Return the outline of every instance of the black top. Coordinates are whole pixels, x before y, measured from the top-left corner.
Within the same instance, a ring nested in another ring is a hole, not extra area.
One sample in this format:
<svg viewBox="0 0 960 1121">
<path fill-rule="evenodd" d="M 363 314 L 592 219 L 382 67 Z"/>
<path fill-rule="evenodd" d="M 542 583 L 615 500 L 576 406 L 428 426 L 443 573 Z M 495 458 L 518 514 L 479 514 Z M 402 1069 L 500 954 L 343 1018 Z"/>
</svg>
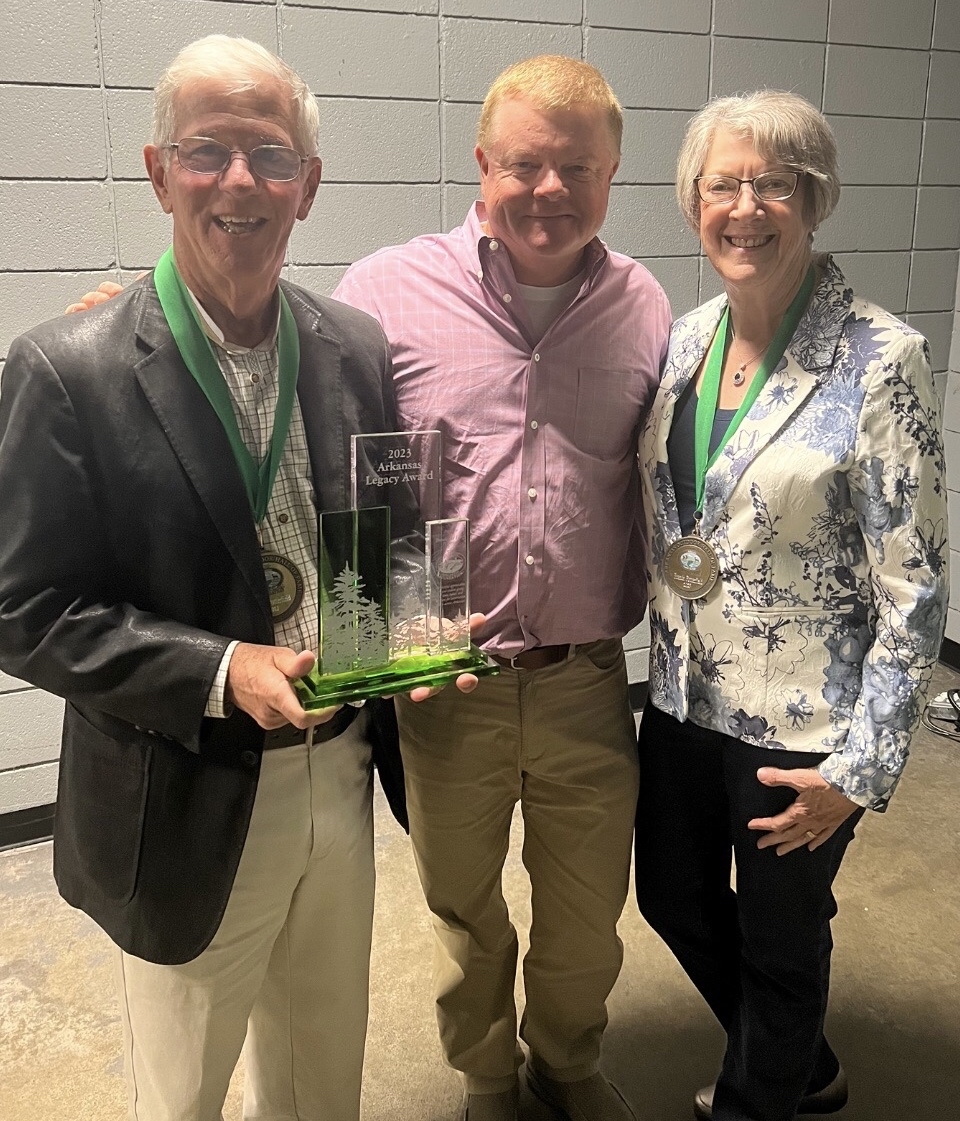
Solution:
<svg viewBox="0 0 960 1121">
<path fill-rule="evenodd" d="M 668 461 L 676 495 L 679 519 L 682 532 L 685 536 L 693 531 L 696 509 L 695 446 L 695 429 L 697 397 L 695 390 L 695 379 L 691 379 L 678 400 L 674 413 L 672 427 L 667 441 Z M 737 410 L 717 408 L 711 435 L 708 456 L 712 454 L 720 443 Z"/>
</svg>

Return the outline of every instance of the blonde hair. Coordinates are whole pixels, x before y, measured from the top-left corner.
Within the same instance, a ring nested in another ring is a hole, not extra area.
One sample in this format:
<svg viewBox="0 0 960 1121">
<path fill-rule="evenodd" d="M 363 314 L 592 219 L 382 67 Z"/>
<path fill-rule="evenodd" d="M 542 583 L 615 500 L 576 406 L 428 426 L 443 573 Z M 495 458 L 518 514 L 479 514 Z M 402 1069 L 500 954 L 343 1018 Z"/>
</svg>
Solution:
<svg viewBox="0 0 960 1121">
<path fill-rule="evenodd" d="M 595 107 L 605 112 L 616 155 L 619 156 L 623 129 L 622 109 L 611 87 L 596 68 L 580 60 L 558 55 L 541 55 L 515 63 L 502 72 L 491 85 L 483 105 L 478 126 L 477 145 L 486 152 L 491 141 L 492 122 L 499 105 L 506 100 L 523 98 L 540 110 L 564 109 L 583 106 Z"/>
<path fill-rule="evenodd" d="M 700 203 L 695 180 L 702 172 L 709 150 L 718 131 L 725 130 L 741 139 L 750 140 L 763 158 L 804 173 L 808 177 L 803 188 L 806 215 L 815 229 L 833 212 L 840 195 L 836 144 L 831 128 L 822 114 L 804 98 L 791 92 L 776 90 L 762 90 L 751 93 L 718 98 L 711 101 L 690 120 L 679 154 L 676 181 L 677 200 L 683 216 L 695 232 L 699 230 Z"/>
<path fill-rule="evenodd" d="M 154 92 L 153 143 L 159 147 L 176 141 L 177 98 L 183 87 L 191 81 L 207 79 L 230 82 L 230 93 L 235 94 L 254 89 L 265 79 L 279 81 L 290 89 L 294 144 L 302 155 L 315 156 L 318 150 L 319 112 L 316 101 L 307 85 L 293 69 L 261 45 L 248 39 L 217 34 L 204 37 L 185 46 L 161 75 Z"/>
</svg>

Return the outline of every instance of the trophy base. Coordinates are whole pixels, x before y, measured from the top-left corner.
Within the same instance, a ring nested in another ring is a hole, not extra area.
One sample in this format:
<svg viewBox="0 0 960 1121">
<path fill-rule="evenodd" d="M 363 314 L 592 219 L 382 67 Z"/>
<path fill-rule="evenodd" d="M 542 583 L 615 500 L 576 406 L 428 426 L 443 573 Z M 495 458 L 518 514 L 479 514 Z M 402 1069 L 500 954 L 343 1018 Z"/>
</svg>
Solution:
<svg viewBox="0 0 960 1121">
<path fill-rule="evenodd" d="M 464 672 L 480 677 L 497 674 L 500 668 L 477 647 L 472 644 L 469 649 L 437 654 L 414 654 L 397 658 L 384 667 L 375 669 L 360 669 L 332 675 L 319 675 L 316 671 L 294 682 L 294 688 L 303 709 L 311 711 L 353 701 L 407 692 L 416 687 L 445 685 Z"/>
</svg>

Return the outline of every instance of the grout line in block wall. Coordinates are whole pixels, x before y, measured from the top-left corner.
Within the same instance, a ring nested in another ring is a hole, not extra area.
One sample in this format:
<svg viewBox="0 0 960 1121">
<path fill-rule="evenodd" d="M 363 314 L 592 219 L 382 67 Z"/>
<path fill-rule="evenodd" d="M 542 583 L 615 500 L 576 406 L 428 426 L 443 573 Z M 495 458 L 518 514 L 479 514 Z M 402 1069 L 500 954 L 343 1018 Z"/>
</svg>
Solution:
<svg viewBox="0 0 960 1121">
<path fill-rule="evenodd" d="M 104 182 L 109 192 L 113 241 L 114 263 L 114 279 L 120 280 L 120 245 L 118 209 L 113 174 L 113 155 L 110 128 L 110 122 L 105 73 L 105 63 L 102 30 L 103 0 L 94 0 L 94 18 L 95 22 L 103 133 L 106 165 L 106 178 Z"/>
</svg>

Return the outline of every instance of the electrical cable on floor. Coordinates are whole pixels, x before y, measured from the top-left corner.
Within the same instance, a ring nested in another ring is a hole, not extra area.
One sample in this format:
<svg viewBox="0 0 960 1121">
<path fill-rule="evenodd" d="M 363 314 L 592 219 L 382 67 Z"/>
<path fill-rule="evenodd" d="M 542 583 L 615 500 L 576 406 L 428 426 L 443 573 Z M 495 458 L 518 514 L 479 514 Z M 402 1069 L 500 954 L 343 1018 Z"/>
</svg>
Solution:
<svg viewBox="0 0 960 1121">
<path fill-rule="evenodd" d="M 960 741 L 960 689 L 952 689 L 938 695 L 927 704 L 921 716 L 921 722 L 924 727 L 938 735 Z"/>
</svg>

